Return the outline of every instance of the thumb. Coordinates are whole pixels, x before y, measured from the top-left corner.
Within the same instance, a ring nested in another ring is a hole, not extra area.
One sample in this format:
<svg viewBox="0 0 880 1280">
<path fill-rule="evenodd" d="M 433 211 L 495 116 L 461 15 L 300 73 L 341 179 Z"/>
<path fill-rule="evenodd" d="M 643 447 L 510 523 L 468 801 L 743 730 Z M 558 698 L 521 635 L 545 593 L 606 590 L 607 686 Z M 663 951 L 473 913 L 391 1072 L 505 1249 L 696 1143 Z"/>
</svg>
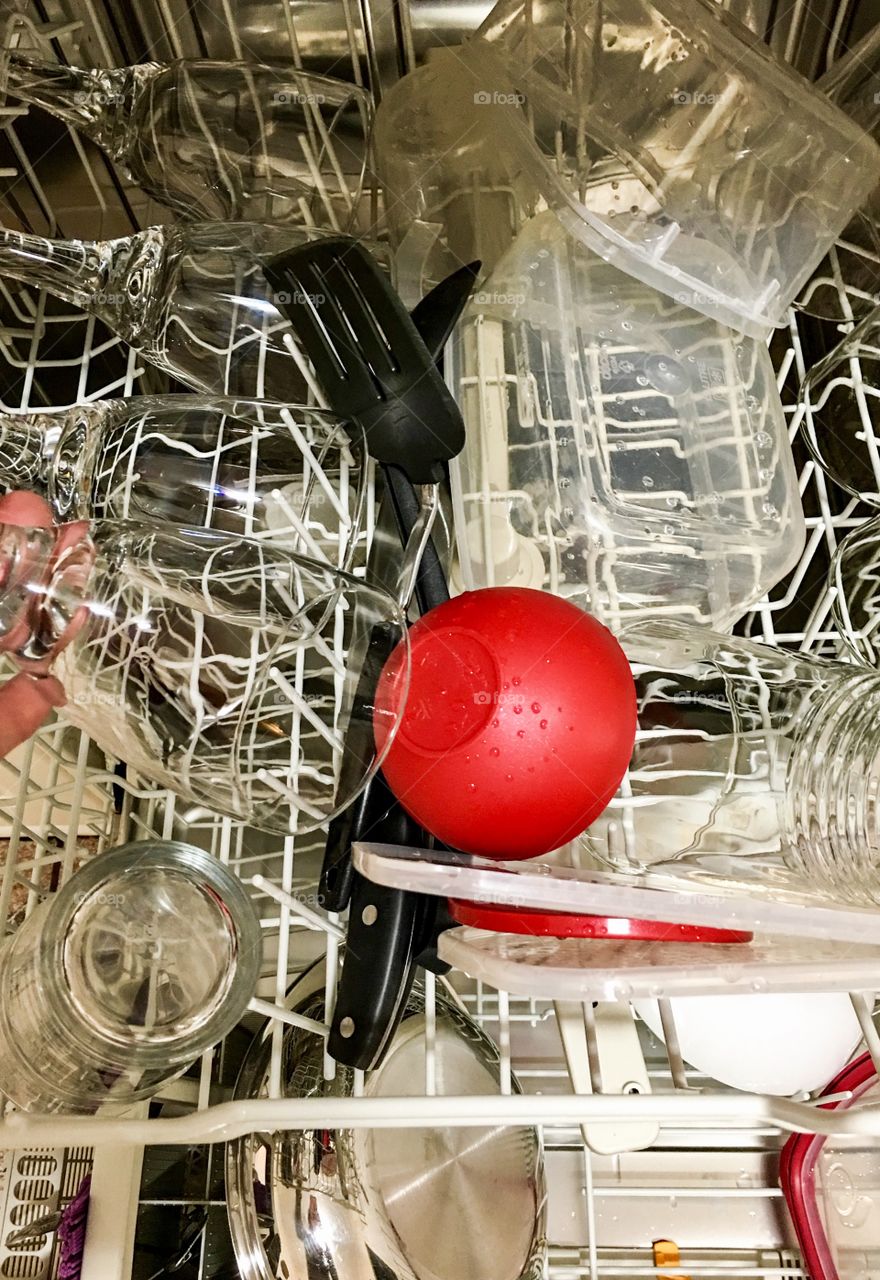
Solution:
<svg viewBox="0 0 880 1280">
<path fill-rule="evenodd" d="M 64 704 L 66 700 L 63 688 L 58 680 L 52 676 L 38 678 L 21 671 L 0 688 L 0 758 L 28 739 L 48 718 L 53 709 Z"/>
</svg>

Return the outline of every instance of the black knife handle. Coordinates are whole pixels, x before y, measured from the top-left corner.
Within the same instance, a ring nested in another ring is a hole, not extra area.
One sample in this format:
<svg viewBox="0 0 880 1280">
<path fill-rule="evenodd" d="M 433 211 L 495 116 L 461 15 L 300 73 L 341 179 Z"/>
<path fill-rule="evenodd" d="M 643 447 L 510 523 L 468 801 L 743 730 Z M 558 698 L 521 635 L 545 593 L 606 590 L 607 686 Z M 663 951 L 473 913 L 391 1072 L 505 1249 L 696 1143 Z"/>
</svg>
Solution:
<svg viewBox="0 0 880 1280">
<path fill-rule="evenodd" d="M 345 952 L 328 1042 L 329 1054 L 342 1065 L 367 1071 L 376 1067 L 381 1061 L 401 1020 L 416 972 L 416 959 L 425 949 L 436 919 L 439 899 L 375 884 L 354 872 Z"/>
<path fill-rule="evenodd" d="M 420 498 L 402 469 L 387 464 L 383 469 L 386 492 L 389 499 L 402 543 L 406 543 L 422 511 Z M 432 536 L 428 537 L 417 572 L 415 591 L 420 613 L 424 613 L 449 599 L 449 590 L 446 575 Z"/>
<path fill-rule="evenodd" d="M 352 845 L 361 839 L 396 845 L 423 844 L 425 837 L 421 829 L 414 829 L 413 821 L 398 803 L 380 770 L 370 781 L 355 803 L 330 825 L 319 887 L 319 904 L 329 911 L 343 911 L 349 903 L 355 873 L 352 863 Z"/>
</svg>

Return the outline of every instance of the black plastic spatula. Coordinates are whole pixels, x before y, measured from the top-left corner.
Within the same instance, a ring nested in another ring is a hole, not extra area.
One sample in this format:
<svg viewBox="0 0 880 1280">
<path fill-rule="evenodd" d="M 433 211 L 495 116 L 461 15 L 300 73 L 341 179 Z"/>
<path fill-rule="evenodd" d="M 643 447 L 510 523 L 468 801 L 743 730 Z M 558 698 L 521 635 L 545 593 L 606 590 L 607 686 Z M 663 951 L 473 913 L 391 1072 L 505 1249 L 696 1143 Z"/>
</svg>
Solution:
<svg viewBox="0 0 880 1280">
<path fill-rule="evenodd" d="M 479 265 L 464 268 L 432 291 L 410 316 L 371 256 L 356 242 L 342 238 L 305 245 L 264 266 L 265 274 L 278 295 L 291 300 L 281 304 L 308 355 L 331 410 L 363 427 L 370 453 L 382 464 L 386 487 L 402 539 L 407 542 L 424 512 L 415 485 L 435 485 L 444 477 L 446 464 L 464 445 L 464 424 L 435 363 L 470 293 Z M 369 1069 L 380 1062 L 408 993 L 418 959 L 431 961 L 430 948 L 436 933 L 437 901 L 373 885 L 351 870 L 351 844 L 366 835 L 390 843 L 416 843 L 424 835 L 392 797 L 379 773 L 357 802 L 331 823 L 322 875 L 322 901 L 329 910 L 350 909 L 346 954 L 328 1046 L 332 1056 L 346 1065 Z M 432 541 L 428 539 L 416 581 L 416 592 L 422 612 L 448 599 L 448 587 Z M 388 652 L 388 638 L 374 632 L 358 693 L 367 705 Z M 368 716 L 356 715 L 345 746 L 352 767 L 372 750 Z"/>
<path fill-rule="evenodd" d="M 344 236 L 305 244 L 265 264 L 263 269 L 312 364 L 318 382 L 332 411 L 344 419 L 357 421 L 365 433 L 369 454 L 383 466 L 383 475 L 402 539 L 406 542 L 422 509 L 414 486 L 440 483 L 448 463 L 464 446 L 464 423 L 458 408 L 436 365 L 472 290 L 481 264 L 475 263 L 460 268 L 426 295 L 410 315 L 379 266 L 361 244 Z M 415 589 L 423 613 L 449 595 L 433 542 L 427 542 Z"/>
<path fill-rule="evenodd" d="M 436 366 L 434 358 L 415 323 L 373 257 L 356 241 L 341 237 L 307 243 L 264 265 L 265 276 L 280 297 L 284 297 L 283 309 L 301 341 L 332 411 L 345 419 L 357 421 L 364 430 L 371 457 L 400 468 L 414 485 L 440 483 L 446 465 L 464 446 L 464 424 L 457 405 Z"/>
</svg>

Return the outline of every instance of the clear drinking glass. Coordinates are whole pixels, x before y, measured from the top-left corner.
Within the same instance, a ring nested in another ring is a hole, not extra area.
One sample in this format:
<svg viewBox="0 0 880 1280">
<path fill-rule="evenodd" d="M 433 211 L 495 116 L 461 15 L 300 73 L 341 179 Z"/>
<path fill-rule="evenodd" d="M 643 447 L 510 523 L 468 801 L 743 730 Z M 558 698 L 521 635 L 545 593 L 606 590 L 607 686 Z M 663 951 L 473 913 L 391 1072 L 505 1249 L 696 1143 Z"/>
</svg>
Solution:
<svg viewBox="0 0 880 1280">
<path fill-rule="evenodd" d="M 241 881 L 214 857 L 197 848 L 176 842 L 146 841 L 124 845 L 92 859 L 60 888 L 37 906 L 17 932 L 0 946 L 0 1085 L 5 1096 L 29 1111 L 94 1113 L 107 1107 L 122 1107 L 153 1094 L 232 1030 L 244 1014 L 259 977 L 262 949 L 260 922 Z"/>
<path fill-rule="evenodd" d="M 804 438 L 815 459 L 835 482 L 853 496 L 873 506 L 880 506 L 880 311 L 880 306 L 871 311 L 832 351 L 809 370 L 802 384 L 800 397 L 806 408 L 803 426 Z"/>
<path fill-rule="evenodd" d="M 354 698 L 360 669 L 376 626 L 388 629 L 391 644 L 406 640 L 405 616 L 390 595 L 323 563 L 301 557 L 268 543 L 202 529 L 108 521 L 61 526 L 53 530 L 0 526 L 0 651 L 11 653 L 25 671 L 52 671 L 66 690 L 65 718 L 85 730 L 104 750 L 184 798 L 259 828 L 280 833 L 314 830 L 352 800 L 382 761 L 374 749 L 341 770 L 344 740 L 352 717 L 364 717 L 373 729 L 370 699 Z M 399 708 L 388 713 L 396 725 Z"/>
<path fill-rule="evenodd" d="M 880 539 L 880 517 L 876 517 L 852 530 L 839 545 L 832 560 L 828 580 L 832 619 L 848 649 L 860 663 L 873 667 L 880 667 Z"/>
<path fill-rule="evenodd" d="M 190 224 L 151 228 L 122 238 L 100 242 L 48 239 L 7 230 L 0 231 L 0 273 L 52 294 L 99 317 L 151 363 L 199 391 L 251 399 L 270 399 L 286 404 L 324 403 L 291 324 L 284 316 L 262 270 L 262 263 L 322 234 L 305 228 L 279 228 L 256 223 L 199 222 Z"/>
<path fill-rule="evenodd" d="M 567 233 L 553 214 L 548 211 L 528 221 L 464 313 L 452 350 L 448 375 L 467 424 L 466 446 L 451 468 L 461 578 L 467 587 L 515 585 L 549 589 L 591 610 L 613 630 L 641 615 L 675 617 L 726 629 L 785 575 L 803 552 L 805 529 L 796 471 L 773 370 L 765 345 L 731 330 L 616 269 Z"/>
<path fill-rule="evenodd" d="M 701 885 L 743 888 L 758 894 L 795 890 L 863 904 L 880 905 L 880 674 L 875 670 L 770 647 L 678 623 L 658 621 L 631 624 L 619 637 L 633 668 L 638 697 L 638 731 L 629 773 L 617 798 L 586 836 L 587 846 L 605 863 L 622 872 L 649 871 L 662 886 L 696 893 Z"/>
<path fill-rule="evenodd" d="M 361 431 L 326 412 L 300 406 L 185 394 L 93 402 L 57 412 L 0 414 L 0 484 L 36 491 L 47 497 L 58 520 L 118 518 L 204 526 L 247 536 L 261 534 L 300 553 L 348 569 L 365 536 L 366 452 Z"/>
<path fill-rule="evenodd" d="M 103 148 L 143 190 L 184 219 L 250 220 L 274 224 L 320 226 L 345 231 L 353 218 L 362 190 L 371 117 L 370 98 L 364 90 L 331 77 L 311 75 L 292 67 L 192 59 L 107 70 L 81 69 L 39 60 L 21 52 L 7 50 L 0 61 L 0 85 L 9 94 L 47 109 Z"/>
</svg>

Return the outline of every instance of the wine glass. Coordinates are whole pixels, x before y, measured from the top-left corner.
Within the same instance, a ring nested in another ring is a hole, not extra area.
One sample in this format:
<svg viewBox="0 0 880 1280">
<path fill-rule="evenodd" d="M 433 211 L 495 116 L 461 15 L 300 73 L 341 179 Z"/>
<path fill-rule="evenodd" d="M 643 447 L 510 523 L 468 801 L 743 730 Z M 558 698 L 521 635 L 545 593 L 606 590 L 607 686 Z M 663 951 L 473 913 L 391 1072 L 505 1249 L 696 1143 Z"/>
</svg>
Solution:
<svg viewBox="0 0 880 1280">
<path fill-rule="evenodd" d="M 237 534 L 263 536 L 308 556 L 349 569 L 365 538 L 366 452 L 361 430 L 324 411 L 298 406 L 203 395 L 179 394 L 93 402 L 58 412 L 0 414 L 0 484 L 35 490 L 48 497 L 56 519 L 122 518 L 206 526 Z"/>
<path fill-rule="evenodd" d="M 289 66 L 272 67 L 255 62 L 181 59 L 165 64 L 154 62 L 116 69 L 81 69 L 39 60 L 26 53 L 8 50 L 1 56 L 0 79 L 6 92 L 48 110 L 99 145 L 144 191 L 185 219 L 251 220 L 282 225 L 324 226 L 340 232 L 355 218 L 363 187 L 371 113 L 370 97 L 363 89 L 328 76 L 313 75 Z"/>
<path fill-rule="evenodd" d="M 23 671 L 54 672 L 67 694 L 63 716 L 90 734 L 105 751 L 193 803 L 276 833 L 315 830 L 350 802 L 378 768 L 384 752 L 374 748 L 372 700 L 355 695 L 360 671 L 378 627 L 409 652 L 404 613 L 389 594 L 330 566 L 264 542 L 211 530 L 98 520 L 40 529 L 0 524 L 0 650 L 12 654 Z M 353 719 L 369 721 L 368 749 L 343 769 L 343 743 Z M 395 730 L 399 707 L 378 712 Z"/>
</svg>

